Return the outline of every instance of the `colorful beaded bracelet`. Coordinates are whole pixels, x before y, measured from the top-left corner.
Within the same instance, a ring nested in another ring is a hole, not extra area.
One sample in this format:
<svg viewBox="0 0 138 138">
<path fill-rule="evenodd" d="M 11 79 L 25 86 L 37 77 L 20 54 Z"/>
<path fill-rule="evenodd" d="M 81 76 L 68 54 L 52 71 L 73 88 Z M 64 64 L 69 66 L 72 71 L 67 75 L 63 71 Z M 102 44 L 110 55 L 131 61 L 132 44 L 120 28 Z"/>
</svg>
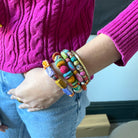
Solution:
<svg viewBox="0 0 138 138">
<path fill-rule="evenodd" d="M 75 96 L 74 95 L 74 92 L 73 92 L 71 87 L 66 84 L 63 80 L 59 78 L 55 72 L 50 66 L 49 62 L 46 60 L 45 59 L 42 63 L 43 67 L 46 71 L 49 76 L 50 77 L 54 80 L 57 85 L 62 89 L 65 94 L 71 97 Z"/>
<path fill-rule="evenodd" d="M 88 78 L 88 81 L 87 79 L 86 83 L 87 85 L 90 81 L 90 77 L 86 68 L 82 61 L 76 52 L 72 51 L 71 51 L 76 58 L 77 58 L 79 62 L 82 66 Z"/>
<path fill-rule="evenodd" d="M 63 49 L 65 50 L 61 51 L 61 55 L 67 63 L 69 68 L 70 68 L 71 71 L 72 69 L 74 76 L 75 74 L 76 79 L 80 82 L 81 86 L 81 87 L 83 90 L 87 90 L 87 87 L 85 83 L 85 79 L 83 79 L 83 77 L 76 69 L 73 63 L 77 61 L 76 57 L 68 50 L 67 49 Z"/>
<path fill-rule="evenodd" d="M 80 85 L 80 82 L 77 81 L 71 70 L 70 71 L 66 62 L 62 57 L 60 54 L 61 53 L 55 52 L 52 56 L 52 58 L 55 63 L 56 67 L 60 69 L 61 73 L 62 73 L 64 78 L 66 79 L 69 84 L 73 89 L 74 92 L 79 93 L 83 90 L 82 89 Z"/>
<path fill-rule="evenodd" d="M 69 56 L 72 62 L 76 68 L 77 70 L 83 78 L 85 82 L 82 82 L 81 86 L 82 84 L 83 88 L 84 86 L 85 88 L 88 83 L 89 82 L 87 74 L 86 75 L 87 70 L 85 71 L 83 67 L 84 64 L 79 62 L 78 58 L 75 56 L 76 55 L 72 53 L 75 51 L 71 52 L 70 51 L 66 49 L 62 50 Z"/>
</svg>

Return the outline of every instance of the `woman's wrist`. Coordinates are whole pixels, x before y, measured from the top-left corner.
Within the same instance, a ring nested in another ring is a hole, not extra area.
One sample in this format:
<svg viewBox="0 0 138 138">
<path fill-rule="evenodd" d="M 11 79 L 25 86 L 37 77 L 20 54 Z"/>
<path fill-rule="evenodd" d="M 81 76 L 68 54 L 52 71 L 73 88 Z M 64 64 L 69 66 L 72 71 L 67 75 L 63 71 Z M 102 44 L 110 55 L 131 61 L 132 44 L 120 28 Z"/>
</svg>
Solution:
<svg viewBox="0 0 138 138">
<path fill-rule="evenodd" d="M 87 43 L 82 47 L 75 52 L 81 57 L 81 58 L 90 76 L 91 76 L 97 72 L 101 70 L 107 66 L 115 62 L 121 58 L 121 56 L 119 52 L 117 50 L 112 40 L 107 36 L 103 34 L 101 34 L 99 35 L 88 43 Z"/>
</svg>

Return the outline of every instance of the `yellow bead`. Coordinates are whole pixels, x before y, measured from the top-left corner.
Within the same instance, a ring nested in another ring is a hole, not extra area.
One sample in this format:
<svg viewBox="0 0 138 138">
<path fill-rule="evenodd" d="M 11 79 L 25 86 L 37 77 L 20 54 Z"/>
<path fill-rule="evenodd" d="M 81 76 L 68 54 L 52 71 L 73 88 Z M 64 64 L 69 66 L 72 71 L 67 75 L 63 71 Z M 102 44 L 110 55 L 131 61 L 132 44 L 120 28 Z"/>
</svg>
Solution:
<svg viewBox="0 0 138 138">
<path fill-rule="evenodd" d="M 75 86 L 72 87 L 74 88 L 78 87 L 78 85 L 77 83 Z"/>
<path fill-rule="evenodd" d="M 73 73 L 74 74 L 76 75 L 78 72 L 77 70 L 74 70 Z"/>
<path fill-rule="evenodd" d="M 44 69 L 45 69 L 50 66 L 48 61 L 46 60 L 45 59 L 42 63 Z"/>
<path fill-rule="evenodd" d="M 63 65 L 66 65 L 66 63 L 63 59 L 62 61 L 58 62 L 56 66 L 59 68 Z"/>
<path fill-rule="evenodd" d="M 59 79 L 54 82 L 62 89 L 67 87 L 67 85 L 63 80 Z"/>
<path fill-rule="evenodd" d="M 72 76 L 68 79 L 66 80 L 70 83 L 73 83 L 75 81 L 75 77 L 73 76 Z"/>
<path fill-rule="evenodd" d="M 0 24 L 0 28 L 2 28 L 2 24 Z"/>
</svg>

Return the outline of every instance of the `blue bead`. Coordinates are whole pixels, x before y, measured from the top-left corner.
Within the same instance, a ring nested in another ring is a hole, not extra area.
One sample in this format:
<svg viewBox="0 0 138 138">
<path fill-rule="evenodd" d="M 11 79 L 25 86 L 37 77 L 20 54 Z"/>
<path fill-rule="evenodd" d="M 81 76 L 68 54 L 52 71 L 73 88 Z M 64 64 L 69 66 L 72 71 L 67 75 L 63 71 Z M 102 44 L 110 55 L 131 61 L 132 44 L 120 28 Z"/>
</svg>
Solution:
<svg viewBox="0 0 138 138">
<path fill-rule="evenodd" d="M 66 53 L 70 51 L 66 49 L 62 50 Z"/>
<path fill-rule="evenodd" d="M 67 95 L 71 95 L 73 93 L 72 89 L 68 86 L 66 88 L 62 89 L 65 94 Z"/>
<path fill-rule="evenodd" d="M 46 71 L 49 76 L 52 77 L 54 74 L 55 76 L 55 74 L 54 70 L 50 67 L 47 67 Z"/>
<path fill-rule="evenodd" d="M 74 55 L 71 59 L 72 63 L 73 62 L 77 60 L 75 56 Z"/>
<path fill-rule="evenodd" d="M 69 68 L 73 71 L 75 70 L 75 68 L 73 64 L 71 63 L 73 62 L 69 62 L 67 63 Z"/>
<path fill-rule="evenodd" d="M 68 73 L 63 74 L 63 76 L 64 78 L 68 76 L 72 77 L 71 76 L 74 74 L 70 71 L 66 72 Z"/>
</svg>

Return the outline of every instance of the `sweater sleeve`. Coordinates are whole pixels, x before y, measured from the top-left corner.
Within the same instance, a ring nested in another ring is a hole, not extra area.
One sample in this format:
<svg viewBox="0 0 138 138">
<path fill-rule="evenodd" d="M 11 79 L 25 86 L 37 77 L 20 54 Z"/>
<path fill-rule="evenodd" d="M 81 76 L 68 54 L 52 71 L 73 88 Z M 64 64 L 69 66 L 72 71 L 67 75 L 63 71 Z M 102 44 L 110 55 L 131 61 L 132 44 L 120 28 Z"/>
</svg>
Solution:
<svg viewBox="0 0 138 138">
<path fill-rule="evenodd" d="M 112 21 L 100 30 L 99 30 L 97 34 L 103 33 L 103 34 L 107 35 L 111 38 L 115 45 L 115 46 L 121 55 L 121 59 L 114 63 L 120 66 L 125 66 L 126 64 L 129 60 L 138 50 L 138 0 L 135 0 L 124 10 Z"/>
</svg>

